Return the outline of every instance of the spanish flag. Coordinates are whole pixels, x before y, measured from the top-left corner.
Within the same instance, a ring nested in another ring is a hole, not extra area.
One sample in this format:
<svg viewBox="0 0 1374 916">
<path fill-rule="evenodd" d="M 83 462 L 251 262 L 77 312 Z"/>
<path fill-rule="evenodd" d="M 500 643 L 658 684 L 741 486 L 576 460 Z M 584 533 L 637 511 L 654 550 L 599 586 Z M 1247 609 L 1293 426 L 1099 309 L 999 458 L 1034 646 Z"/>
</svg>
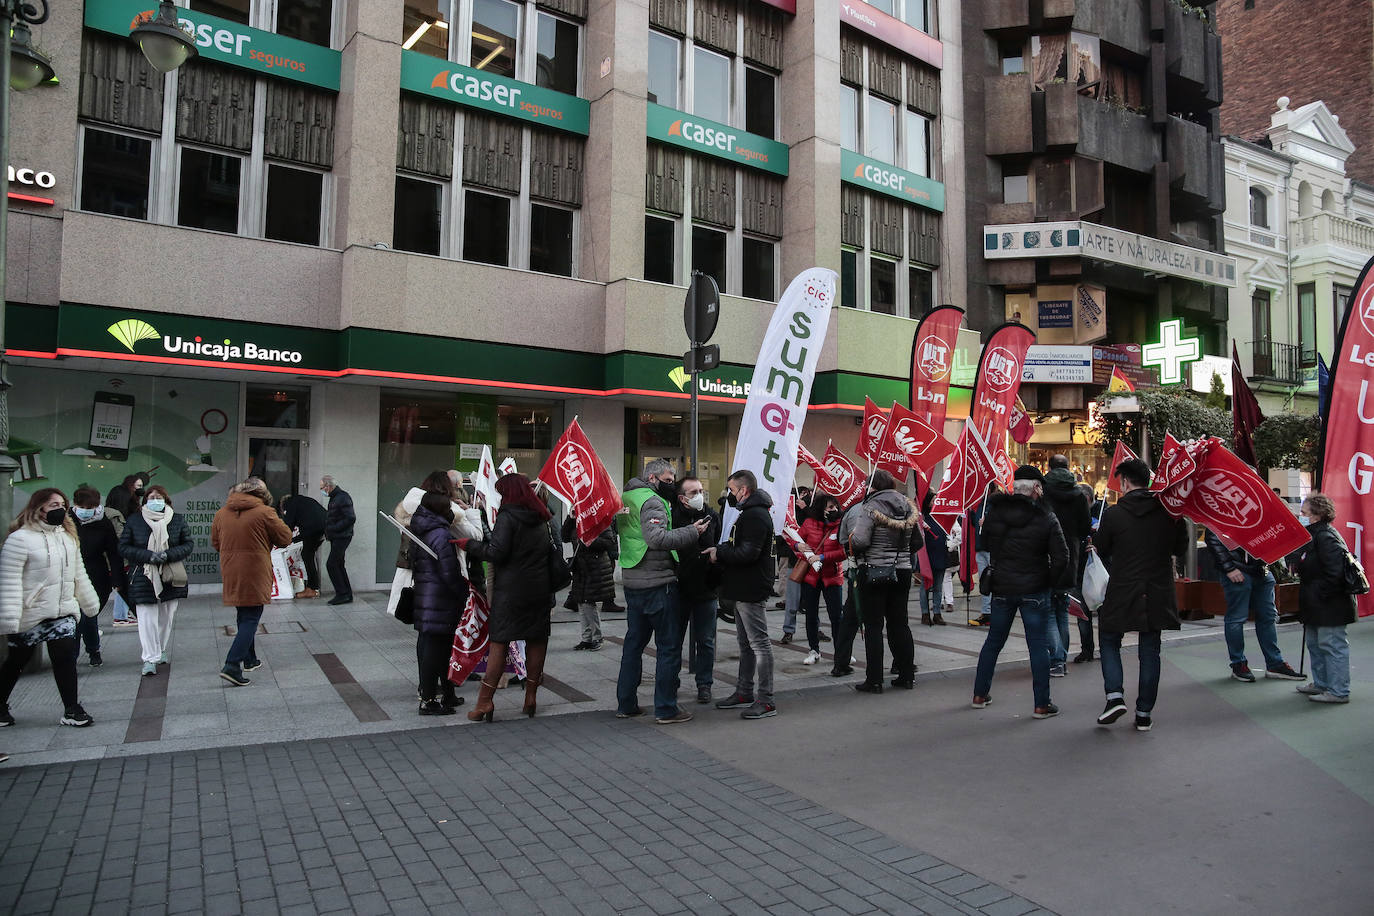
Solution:
<svg viewBox="0 0 1374 916">
<path fill-rule="evenodd" d="M 1119 367 L 1114 366 L 1109 381 L 1107 388 L 1107 392 L 1135 392 L 1135 386 L 1121 371 Z"/>
</svg>

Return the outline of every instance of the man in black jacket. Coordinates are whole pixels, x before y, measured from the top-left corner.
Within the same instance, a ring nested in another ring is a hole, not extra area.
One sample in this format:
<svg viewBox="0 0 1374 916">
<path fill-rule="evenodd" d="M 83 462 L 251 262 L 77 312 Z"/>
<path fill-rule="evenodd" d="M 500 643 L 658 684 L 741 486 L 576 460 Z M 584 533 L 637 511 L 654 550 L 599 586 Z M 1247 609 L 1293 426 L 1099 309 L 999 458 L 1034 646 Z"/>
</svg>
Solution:
<svg viewBox="0 0 1374 916">
<path fill-rule="evenodd" d="M 1064 575 L 1052 590 L 1052 614 L 1049 628 L 1051 663 L 1050 676 L 1065 676 L 1069 641 L 1068 606 L 1071 593 L 1081 586 L 1078 576 L 1082 540 L 1090 533 L 1091 519 L 1089 502 L 1080 489 L 1076 478 L 1069 468 L 1069 460 L 1065 455 L 1057 454 L 1049 459 L 1049 472 L 1044 479 L 1044 500 L 1056 517 L 1066 542 L 1069 558 Z M 1089 661 L 1093 657 L 1090 638 L 1084 642 L 1082 654 L 1074 661 Z"/>
<path fill-rule="evenodd" d="M 720 519 L 706 504 L 703 483 L 693 475 L 679 480 L 677 498 L 672 507 L 672 528 L 683 528 L 703 519 L 709 524 L 696 543 L 678 550 L 678 570 L 681 644 L 689 646 L 689 670 L 695 677 L 698 704 L 711 703 L 715 654 L 718 568 L 713 568 L 703 551 L 720 540 Z M 691 643 L 684 641 L 690 625 Z"/>
<path fill-rule="evenodd" d="M 283 521 L 293 531 L 293 538 L 300 541 L 302 546 L 302 560 L 306 574 L 306 588 L 295 596 L 300 599 L 315 598 L 319 596 L 320 579 L 317 553 L 324 540 L 327 517 L 327 512 L 316 499 L 304 494 L 288 496 L 284 501 L 283 512 Z"/>
<path fill-rule="evenodd" d="M 1021 614 L 1032 670 L 1034 701 L 1033 718 L 1042 719 L 1058 715 L 1059 709 L 1051 701 L 1049 683 L 1049 647 L 1050 589 L 1061 580 L 1068 562 L 1068 551 L 1057 519 L 1043 504 L 1043 477 L 1037 468 L 1025 464 L 1014 473 L 1014 493 L 991 495 L 980 537 L 990 554 L 993 597 L 989 629 L 977 663 L 972 707 L 982 708 L 991 702 L 990 689 L 997 658 L 1007 639 L 1017 611 Z"/>
<path fill-rule="evenodd" d="M 741 510 L 727 541 L 702 552 L 711 560 L 722 565 L 721 596 L 735 601 L 736 623 L 740 657 L 736 692 L 715 705 L 719 710 L 746 707 L 741 716 L 746 719 L 759 719 L 776 715 L 777 709 L 773 701 L 773 658 L 766 623 L 766 603 L 772 592 L 775 563 L 772 551 L 774 532 L 770 509 L 772 502 L 768 493 L 757 491 L 756 476 L 748 470 L 737 470 L 728 480 L 728 504 Z"/>
<path fill-rule="evenodd" d="M 1224 634 L 1228 651 L 1232 679 L 1253 684 L 1257 680 L 1248 665 L 1244 644 L 1244 625 L 1251 615 L 1255 621 L 1255 635 L 1265 661 L 1265 677 L 1292 680 L 1306 680 L 1305 676 L 1292 669 L 1283 658 L 1277 642 L 1277 614 L 1275 602 L 1275 579 L 1263 560 L 1251 555 L 1242 548 L 1228 549 L 1212 531 L 1208 530 L 1204 538 L 1220 573 L 1227 608 L 1224 620 Z"/>
<path fill-rule="evenodd" d="M 330 554 L 326 563 L 326 569 L 336 594 L 328 603 L 333 606 L 353 602 L 351 585 L 346 568 L 346 552 L 353 536 L 356 517 L 351 496 L 336 484 L 335 479 L 327 475 L 321 478 L 321 491 L 328 499 L 325 527 L 325 535 L 330 545 Z"/>
</svg>

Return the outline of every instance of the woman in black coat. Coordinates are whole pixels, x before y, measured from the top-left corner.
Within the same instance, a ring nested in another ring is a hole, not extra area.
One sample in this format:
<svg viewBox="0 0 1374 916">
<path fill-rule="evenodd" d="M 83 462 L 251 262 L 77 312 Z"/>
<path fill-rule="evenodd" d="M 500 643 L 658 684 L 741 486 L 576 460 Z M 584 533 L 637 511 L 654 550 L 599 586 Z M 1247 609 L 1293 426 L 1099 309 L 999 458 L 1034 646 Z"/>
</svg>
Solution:
<svg viewBox="0 0 1374 916">
<path fill-rule="evenodd" d="M 1305 643 L 1312 660 L 1312 682 L 1298 686 L 1297 691 L 1317 703 L 1342 704 L 1349 702 L 1349 646 L 1345 627 L 1357 620 L 1355 597 L 1344 589 L 1344 574 L 1346 543 L 1331 523 L 1337 515 L 1333 501 L 1323 493 L 1311 493 L 1301 506 L 1301 514 L 1313 540 L 1297 564 L 1300 583 L 1298 615 L 1304 626 Z"/>
<path fill-rule="evenodd" d="M 447 674 L 454 635 L 467 600 L 469 586 L 462 573 L 456 552 L 448 536 L 453 517 L 448 495 L 428 491 L 408 523 L 410 532 L 422 540 L 438 559 L 415 546 L 410 552 L 410 563 L 413 574 L 414 626 L 417 631 L 417 654 L 419 669 L 420 697 L 419 715 L 451 715 L 463 701 L 455 695 L 455 689 Z"/>
<path fill-rule="evenodd" d="M 129 565 L 129 601 L 138 618 L 143 676 L 155 676 L 158 665 L 167 664 L 173 623 L 179 600 L 188 596 L 188 580 L 184 562 L 194 550 L 194 542 L 184 515 L 175 512 L 166 489 L 159 484 L 146 488 L 141 508 L 129 515 L 119 541 L 119 554 Z"/>
<path fill-rule="evenodd" d="M 616 557 L 617 541 L 614 526 L 609 527 L 587 545 L 582 544 L 576 533 L 575 519 L 569 515 L 562 527 L 562 540 L 574 544 L 574 554 L 571 564 L 572 580 L 568 602 L 579 609 L 582 627 L 581 640 L 574 648 L 578 650 L 600 650 L 603 644 L 598 606 L 614 599 L 614 561 Z"/>
<path fill-rule="evenodd" d="M 549 526 L 551 513 L 535 494 L 524 474 L 506 474 L 495 483 L 502 500 L 489 541 L 458 540 L 460 549 L 468 550 L 469 559 L 491 564 L 490 580 L 489 656 L 477 703 L 467 718 L 491 722 L 494 708 L 492 698 L 505 663 L 508 643 L 518 640 L 525 640 L 527 677 L 523 714 L 535 715 L 537 687 L 542 683 L 554 596 L 549 566 L 554 544 Z"/>
</svg>

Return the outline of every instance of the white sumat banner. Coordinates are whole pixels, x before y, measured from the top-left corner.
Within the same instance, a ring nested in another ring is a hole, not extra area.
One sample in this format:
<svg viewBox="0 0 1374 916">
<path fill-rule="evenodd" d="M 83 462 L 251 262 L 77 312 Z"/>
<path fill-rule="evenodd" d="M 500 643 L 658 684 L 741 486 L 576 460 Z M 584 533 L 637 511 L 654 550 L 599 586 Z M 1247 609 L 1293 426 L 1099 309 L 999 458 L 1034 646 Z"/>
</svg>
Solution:
<svg viewBox="0 0 1374 916">
<path fill-rule="evenodd" d="M 835 296 L 837 274 L 829 269 L 811 268 L 798 275 L 787 287 L 769 323 L 755 367 L 731 471 L 746 469 L 754 472 L 761 490 L 770 493 L 775 534 L 782 532 L 797 462 L 797 451 L 819 355 L 825 339 Z M 737 510 L 727 509 L 723 519 L 722 539 L 728 539 Z"/>
</svg>

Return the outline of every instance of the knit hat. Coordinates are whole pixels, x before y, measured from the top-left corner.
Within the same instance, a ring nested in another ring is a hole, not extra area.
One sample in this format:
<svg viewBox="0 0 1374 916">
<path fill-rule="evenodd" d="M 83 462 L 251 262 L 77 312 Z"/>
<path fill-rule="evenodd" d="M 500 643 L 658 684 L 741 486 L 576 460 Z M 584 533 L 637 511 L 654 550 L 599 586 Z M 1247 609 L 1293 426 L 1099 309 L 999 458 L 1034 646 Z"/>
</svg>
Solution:
<svg viewBox="0 0 1374 916">
<path fill-rule="evenodd" d="M 1014 480 L 1032 480 L 1043 484 L 1044 480 L 1044 476 L 1040 470 L 1034 466 L 1030 465 L 1022 465 L 1016 469 L 1013 476 Z"/>
</svg>

